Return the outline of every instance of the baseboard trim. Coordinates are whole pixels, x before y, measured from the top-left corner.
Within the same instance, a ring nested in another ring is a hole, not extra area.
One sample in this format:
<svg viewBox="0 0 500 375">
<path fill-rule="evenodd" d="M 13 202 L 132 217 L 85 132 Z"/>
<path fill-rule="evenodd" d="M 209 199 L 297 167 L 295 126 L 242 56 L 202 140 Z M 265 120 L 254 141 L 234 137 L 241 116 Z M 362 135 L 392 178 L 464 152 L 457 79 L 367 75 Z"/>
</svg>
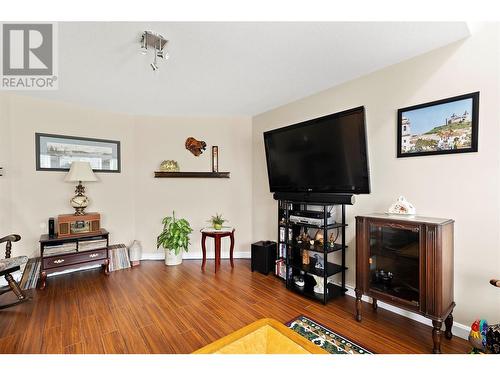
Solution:
<svg viewBox="0 0 500 375">
<path fill-rule="evenodd" d="M 165 256 L 163 251 L 159 251 L 154 253 L 143 253 L 141 260 L 164 260 Z M 183 254 L 183 259 L 190 260 L 194 259 L 195 260 L 201 260 L 203 256 L 199 253 L 190 253 L 188 252 Z M 233 257 L 236 259 L 251 259 L 251 252 L 234 252 Z M 214 259 L 214 255 L 212 254 L 207 256 L 207 259 Z M 227 259 L 229 258 L 223 255 L 222 259 Z"/>
<path fill-rule="evenodd" d="M 431 320 L 420 315 L 385 303 L 378 300 L 378 307 L 419 322 L 431 327 L 433 326 Z M 452 329 L 453 335 L 461 338 L 467 340 L 469 335 L 470 327 L 467 326 L 458 322 L 454 322 Z M 345 285 L 347 289 L 346 294 L 355 298 L 355 291 L 353 287 L 349 285 Z M 367 296 L 363 296 L 362 300 L 369 303 L 372 303 L 372 299 Z"/>
</svg>

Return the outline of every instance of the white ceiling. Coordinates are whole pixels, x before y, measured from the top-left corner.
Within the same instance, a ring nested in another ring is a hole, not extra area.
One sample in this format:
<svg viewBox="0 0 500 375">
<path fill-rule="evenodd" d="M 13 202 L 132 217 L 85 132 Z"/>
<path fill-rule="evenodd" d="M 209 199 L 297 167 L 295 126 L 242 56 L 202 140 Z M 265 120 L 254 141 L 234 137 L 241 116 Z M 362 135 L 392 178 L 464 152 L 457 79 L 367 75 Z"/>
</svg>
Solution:
<svg viewBox="0 0 500 375">
<path fill-rule="evenodd" d="M 59 90 L 50 92 L 24 92 L 23 94 L 58 100 L 115 112 L 149 115 L 187 115 L 191 116 L 214 115 L 254 115 L 320 91 L 371 72 L 440 47 L 468 36 L 469 31 L 465 22 L 418 23 L 414 22 L 396 23 L 350 22 L 312 23 L 196 23 L 165 22 L 155 23 L 123 22 L 107 22 L 93 23 L 71 22 L 59 24 Z M 151 54 L 144 56 L 139 53 L 139 37 L 143 30 L 154 30 L 170 40 L 168 47 L 171 57 L 168 61 L 160 61 L 160 70 L 154 73 L 149 65 L 153 58 Z"/>
</svg>

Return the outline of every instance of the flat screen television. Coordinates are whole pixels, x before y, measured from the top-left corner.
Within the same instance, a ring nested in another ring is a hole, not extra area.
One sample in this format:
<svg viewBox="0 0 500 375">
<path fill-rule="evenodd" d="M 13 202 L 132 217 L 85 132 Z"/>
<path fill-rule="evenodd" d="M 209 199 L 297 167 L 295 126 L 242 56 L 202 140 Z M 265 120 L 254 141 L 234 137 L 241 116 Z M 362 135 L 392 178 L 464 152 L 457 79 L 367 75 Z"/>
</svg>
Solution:
<svg viewBox="0 0 500 375">
<path fill-rule="evenodd" d="M 365 115 L 364 106 L 310 120 L 293 125 L 265 132 L 264 139 L 270 190 L 276 193 L 283 192 L 349 194 L 368 194 L 370 190 L 370 185 L 365 124 Z"/>
</svg>

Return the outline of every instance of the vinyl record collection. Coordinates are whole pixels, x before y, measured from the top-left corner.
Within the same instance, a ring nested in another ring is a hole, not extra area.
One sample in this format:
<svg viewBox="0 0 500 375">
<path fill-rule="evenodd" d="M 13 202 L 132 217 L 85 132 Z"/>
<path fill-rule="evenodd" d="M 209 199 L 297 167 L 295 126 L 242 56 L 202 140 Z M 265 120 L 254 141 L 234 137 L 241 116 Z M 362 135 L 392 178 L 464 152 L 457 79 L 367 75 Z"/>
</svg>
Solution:
<svg viewBox="0 0 500 375">
<path fill-rule="evenodd" d="M 110 272 L 131 267 L 130 262 L 128 251 L 127 247 L 123 244 L 118 244 L 116 245 L 112 245 L 108 248 L 110 260 L 109 267 Z"/>
<path fill-rule="evenodd" d="M 26 264 L 25 263 L 24 270 L 22 266 L 20 270 L 22 274 L 21 280 L 19 284 L 21 289 L 25 290 L 32 289 L 36 288 L 39 276 L 41 263 L 39 257 L 35 258 L 30 258 Z"/>
</svg>

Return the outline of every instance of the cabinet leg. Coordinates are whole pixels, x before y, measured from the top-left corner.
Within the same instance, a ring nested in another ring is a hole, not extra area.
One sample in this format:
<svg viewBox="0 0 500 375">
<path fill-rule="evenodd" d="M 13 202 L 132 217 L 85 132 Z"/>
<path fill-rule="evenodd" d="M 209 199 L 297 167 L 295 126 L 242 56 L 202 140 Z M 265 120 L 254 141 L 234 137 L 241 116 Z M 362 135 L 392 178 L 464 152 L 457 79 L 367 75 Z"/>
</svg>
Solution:
<svg viewBox="0 0 500 375">
<path fill-rule="evenodd" d="M 451 312 L 450 313 L 448 316 L 445 320 L 445 338 L 449 340 L 451 339 L 453 335 L 452 334 L 453 318 L 453 316 Z"/>
<path fill-rule="evenodd" d="M 361 322 L 362 318 L 361 313 L 362 306 L 362 302 L 361 300 L 362 294 L 360 291 L 356 290 L 356 320 L 359 322 Z"/>
<path fill-rule="evenodd" d="M 378 304 L 377 299 L 373 298 L 372 301 L 372 308 L 375 312 L 378 308 Z"/>
<path fill-rule="evenodd" d="M 442 334 L 441 329 L 442 325 L 442 321 L 434 320 L 432 321 L 433 327 L 432 333 L 433 343 L 433 353 L 436 354 L 441 354 L 441 338 Z"/>
<path fill-rule="evenodd" d="M 109 275 L 110 271 L 109 273 L 109 259 L 106 259 L 103 264 L 102 266 L 103 268 L 104 273 L 106 276 Z"/>
<path fill-rule="evenodd" d="M 46 272 L 42 271 L 40 275 L 40 284 L 39 289 L 41 290 L 45 289 L 46 285 L 46 280 L 47 276 Z"/>
</svg>

